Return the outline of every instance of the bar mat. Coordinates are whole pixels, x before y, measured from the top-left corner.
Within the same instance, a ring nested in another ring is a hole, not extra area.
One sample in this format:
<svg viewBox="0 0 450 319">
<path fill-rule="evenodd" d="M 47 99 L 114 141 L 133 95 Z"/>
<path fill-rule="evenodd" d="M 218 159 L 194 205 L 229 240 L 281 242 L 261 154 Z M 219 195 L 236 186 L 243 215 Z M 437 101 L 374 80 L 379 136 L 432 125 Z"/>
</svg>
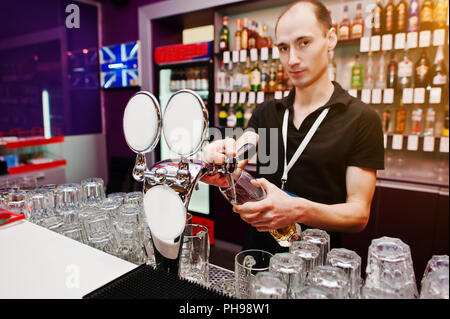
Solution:
<svg viewBox="0 0 450 319">
<path fill-rule="evenodd" d="M 175 274 L 169 273 L 155 269 L 148 265 L 144 264 L 136 268 L 84 296 L 83 299 L 230 299 L 230 297 L 217 291 L 187 280 L 181 279 Z"/>
</svg>

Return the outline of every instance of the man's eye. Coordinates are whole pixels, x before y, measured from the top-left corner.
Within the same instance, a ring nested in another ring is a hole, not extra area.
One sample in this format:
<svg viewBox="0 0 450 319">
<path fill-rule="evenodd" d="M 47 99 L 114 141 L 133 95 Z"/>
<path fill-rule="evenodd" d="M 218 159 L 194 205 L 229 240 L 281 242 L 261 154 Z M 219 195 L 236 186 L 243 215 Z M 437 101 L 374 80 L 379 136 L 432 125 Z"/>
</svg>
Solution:
<svg viewBox="0 0 450 319">
<path fill-rule="evenodd" d="M 309 41 L 305 40 L 306 41 L 301 41 L 301 46 L 307 46 L 309 43 Z"/>
<path fill-rule="evenodd" d="M 286 52 L 287 51 L 287 47 L 279 47 L 279 51 L 282 52 Z"/>
</svg>

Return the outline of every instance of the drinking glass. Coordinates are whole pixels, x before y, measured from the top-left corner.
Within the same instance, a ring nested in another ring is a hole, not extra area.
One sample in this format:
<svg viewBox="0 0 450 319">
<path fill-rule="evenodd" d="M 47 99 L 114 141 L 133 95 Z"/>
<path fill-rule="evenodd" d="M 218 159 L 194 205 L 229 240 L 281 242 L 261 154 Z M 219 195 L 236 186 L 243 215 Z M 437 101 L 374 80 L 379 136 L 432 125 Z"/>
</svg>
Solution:
<svg viewBox="0 0 450 319">
<path fill-rule="evenodd" d="M 329 292 L 334 295 L 338 299 L 347 299 L 349 295 L 350 287 L 350 283 L 347 276 L 342 269 L 335 267 L 326 265 L 324 266 L 318 266 L 310 272 L 308 277 L 307 284 L 309 286 L 316 286 L 321 288 Z"/>
<path fill-rule="evenodd" d="M 78 216 L 79 210 L 81 203 L 81 188 L 80 184 L 74 183 L 70 183 L 68 184 L 63 184 L 57 187 L 55 191 L 56 203 L 56 210 L 59 215 L 63 218 L 65 224 L 71 224 L 78 223 Z"/>
<path fill-rule="evenodd" d="M 190 234 L 183 236 L 183 243 L 180 261 L 180 276 L 186 279 L 208 286 L 209 284 L 209 260 L 210 246 L 208 228 L 205 226 L 198 224 L 189 224 Z"/>
<path fill-rule="evenodd" d="M 252 183 L 255 179 L 253 176 L 244 170 L 240 169 L 236 169 L 236 171 L 231 174 L 230 178 L 233 179 L 234 189 L 231 183 L 228 184 L 228 187 L 219 187 L 220 191 L 227 200 L 233 205 L 240 205 L 250 201 L 258 201 L 264 199 L 266 196 L 265 192 L 263 188 Z"/>
<path fill-rule="evenodd" d="M 53 215 L 54 203 L 54 196 L 51 190 L 42 189 L 38 189 L 30 193 L 27 199 L 27 219 L 32 222 L 41 226 L 44 220 Z"/>
<path fill-rule="evenodd" d="M 287 297 L 292 299 L 293 295 L 293 291 L 300 289 L 304 284 L 304 275 L 303 260 L 295 254 L 289 253 L 277 253 L 270 259 L 269 268 L 271 272 L 277 273 L 281 275 L 283 279 L 287 286 Z"/>
<path fill-rule="evenodd" d="M 99 208 L 110 217 L 113 226 L 117 229 L 117 225 L 119 218 L 119 211 L 122 205 L 121 206 L 121 201 L 116 199 L 117 198 L 108 198 L 110 197 L 103 199 L 98 205 Z"/>
<path fill-rule="evenodd" d="M 20 189 L 25 190 L 32 190 L 36 188 L 37 186 L 37 181 L 36 177 L 32 176 L 24 176 L 19 178 L 18 177 L 16 184 Z"/>
<path fill-rule="evenodd" d="M 118 251 L 118 246 L 116 238 L 110 234 L 106 234 L 103 236 L 95 237 L 91 237 L 87 239 L 87 244 L 92 247 L 103 251 L 109 254 L 113 255 L 117 255 Z"/>
<path fill-rule="evenodd" d="M 350 285 L 350 291 L 349 298 L 354 299 L 359 299 L 360 295 L 361 275 L 361 257 L 353 251 L 343 248 L 333 248 L 327 255 L 327 264 L 338 268 L 342 269 L 348 278 Z"/>
<path fill-rule="evenodd" d="M 432 272 L 436 271 L 440 269 L 445 269 L 449 272 L 449 256 L 447 255 L 433 255 L 431 259 L 428 262 L 426 268 L 424 272 L 423 278 L 425 278 Z"/>
<path fill-rule="evenodd" d="M 324 265 L 326 261 L 326 256 L 330 249 L 330 238 L 329 234 L 325 231 L 318 229 L 305 229 L 302 234 L 302 241 L 305 241 L 314 244 L 318 246 L 320 250 L 320 254 L 316 265 Z"/>
<path fill-rule="evenodd" d="M 99 208 L 95 206 L 85 206 L 80 210 L 79 215 L 80 221 L 83 226 L 86 233 L 87 240 L 91 242 L 99 239 L 103 239 L 107 237 L 115 237 L 115 232 L 112 225 L 111 220 L 108 214 Z"/>
<path fill-rule="evenodd" d="M 140 264 L 144 261 L 144 257 L 141 245 L 139 244 L 139 240 L 136 232 L 131 228 L 123 227 L 125 228 L 120 228 L 117 235 L 118 239 L 118 246 L 116 256 L 123 259 L 136 264 Z"/>
<path fill-rule="evenodd" d="M 81 181 L 81 187 L 82 203 L 85 205 L 91 205 L 96 204 L 105 198 L 104 185 L 103 179 L 99 178 L 89 178 Z"/>
<path fill-rule="evenodd" d="M 257 273 L 251 280 L 250 287 L 250 299 L 287 299 L 287 294 L 288 288 L 286 283 L 281 274 L 269 271 L 266 271 Z"/>
<path fill-rule="evenodd" d="M 128 195 L 124 192 L 114 192 L 116 193 L 112 193 L 108 195 L 107 194 L 107 198 L 114 199 L 120 201 L 121 204 L 124 204 L 126 199 L 126 195 Z"/>
<path fill-rule="evenodd" d="M 61 229 L 60 233 L 66 237 L 70 238 L 79 242 L 87 244 L 87 240 L 82 225 L 78 223 L 74 223 L 70 224 L 64 224 L 61 228 Z"/>
<path fill-rule="evenodd" d="M 8 211 L 13 213 L 24 214 L 25 216 L 29 216 L 28 212 L 27 211 L 26 201 L 28 196 L 28 192 L 21 190 L 15 190 L 8 192 L 3 198 L 3 202 L 4 208 Z"/>
<path fill-rule="evenodd" d="M 266 251 L 255 249 L 248 249 L 240 252 L 236 254 L 235 259 L 235 283 L 236 297 L 242 299 L 248 299 L 250 296 L 250 286 L 251 278 L 259 272 L 265 271 L 269 271 L 270 258 L 274 255 Z"/>
<path fill-rule="evenodd" d="M 308 275 L 308 273 L 318 265 L 318 261 L 320 254 L 320 250 L 318 246 L 314 244 L 304 241 L 296 241 L 292 243 L 289 252 L 299 257 L 303 260 L 303 266 L 305 274 L 305 279 Z"/>
<path fill-rule="evenodd" d="M 449 273 L 448 269 L 440 268 L 440 269 L 433 271 L 427 276 L 422 280 L 421 290 L 420 295 L 420 299 L 449 299 Z"/>
<path fill-rule="evenodd" d="M 399 239 L 388 237 L 383 237 L 372 240 L 368 253 L 368 261 L 366 269 L 366 276 L 364 288 L 365 298 L 404 298 L 409 299 L 418 297 L 418 292 L 414 273 L 410 247 Z"/>
<path fill-rule="evenodd" d="M 334 293 L 328 289 L 325 289 L 321 287 L 317 286 L 306 286 L 294 292 L 294 298 L 297 299 L 336 299 L 336 297 Z"/>
<path fill-rule="evenodd" d="M 141 206 L 143 203 L 143 193 L 141 192 L 129 192 L 131 193 L 126 193 L 125 199 L 125 203 L 129 204 L 133 204 Z"/>
</svg>

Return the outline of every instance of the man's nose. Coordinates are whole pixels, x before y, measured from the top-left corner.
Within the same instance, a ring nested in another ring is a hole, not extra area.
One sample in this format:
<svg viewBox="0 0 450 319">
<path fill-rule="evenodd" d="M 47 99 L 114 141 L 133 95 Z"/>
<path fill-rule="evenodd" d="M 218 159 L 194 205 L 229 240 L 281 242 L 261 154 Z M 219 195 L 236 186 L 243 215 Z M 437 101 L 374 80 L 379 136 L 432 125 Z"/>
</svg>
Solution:
<svg viewBox="0 0 450 319">
<path fill-rule="evenodd" d="M 298 56 L 296 50 L 291 49 L 289 55 L 289 60 L 288 62 L 290 66 L 295 65 L 300 63 L 301 61 L 300 57 Z"/>
</svg>

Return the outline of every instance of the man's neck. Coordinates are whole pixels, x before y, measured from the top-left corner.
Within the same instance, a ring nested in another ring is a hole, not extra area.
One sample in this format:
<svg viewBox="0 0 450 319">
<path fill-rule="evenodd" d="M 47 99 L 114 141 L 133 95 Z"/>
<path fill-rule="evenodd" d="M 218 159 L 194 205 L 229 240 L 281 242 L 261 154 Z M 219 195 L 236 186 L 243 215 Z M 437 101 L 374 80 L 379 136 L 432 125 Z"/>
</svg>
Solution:
<svg viewBox="0 0 450 319">
<path fill-rule="evenodd" d="M 311 85 L 306 87 L 295 87 L 295 94 L 294 109 L 303 110 L 311 112 L 327 103 L 331 97 L 334 91 L 334 85 L 329 79 L 327 74 L 326 74 Z"/>
</svg>

